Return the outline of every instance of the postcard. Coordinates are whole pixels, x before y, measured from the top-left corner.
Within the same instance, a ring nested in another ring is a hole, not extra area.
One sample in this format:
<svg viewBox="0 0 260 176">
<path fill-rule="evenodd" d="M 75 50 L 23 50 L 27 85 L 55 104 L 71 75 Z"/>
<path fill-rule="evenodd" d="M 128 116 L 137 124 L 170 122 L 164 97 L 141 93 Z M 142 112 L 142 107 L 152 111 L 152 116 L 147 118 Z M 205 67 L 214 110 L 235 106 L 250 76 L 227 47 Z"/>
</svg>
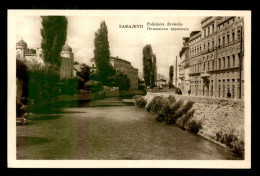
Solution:
<svg viewBox="0 0 260 176">
<path fill-rule="evenodd" d="M 251 168 L 251 11 L 195 10 L 8 10 L 8 167 L 13 168 L 235 168 Z"/>
</svg>

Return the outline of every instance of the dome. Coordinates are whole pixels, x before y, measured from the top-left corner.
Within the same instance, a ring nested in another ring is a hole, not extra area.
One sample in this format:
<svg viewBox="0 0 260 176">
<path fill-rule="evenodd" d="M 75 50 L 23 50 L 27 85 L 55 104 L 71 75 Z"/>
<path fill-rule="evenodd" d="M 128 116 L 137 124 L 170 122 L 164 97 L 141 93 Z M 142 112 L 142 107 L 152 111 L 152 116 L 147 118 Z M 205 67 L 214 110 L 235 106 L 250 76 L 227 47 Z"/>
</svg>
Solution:
<svg viewBox="0 0 260 176">
<path fill-rule="evenodd" d="M 18 46 L 20 46 L 27 47 L 27 43 L 25 41 L 21 40 L 15 44 Z"/>
<path fill-rule="evenodd" d="M 63 47 L 63 51 L 68 51 L 72 52 L 72 48 L 70 46 L 66 45 Z"/>
</svg>

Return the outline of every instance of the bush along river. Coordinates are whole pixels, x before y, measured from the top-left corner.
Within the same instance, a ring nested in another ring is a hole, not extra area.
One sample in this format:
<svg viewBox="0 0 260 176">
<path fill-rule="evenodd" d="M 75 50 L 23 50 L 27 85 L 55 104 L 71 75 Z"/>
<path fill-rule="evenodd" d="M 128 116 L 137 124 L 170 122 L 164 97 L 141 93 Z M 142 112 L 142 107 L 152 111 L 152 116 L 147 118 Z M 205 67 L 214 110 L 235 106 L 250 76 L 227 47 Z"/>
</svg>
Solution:
<svg viewBox="0 0 260 176">
<path fill-rule="evenodd" d="M 63 108 L 59 111 L 41 114 L 39 113 L 29 115 L 29 125 L 17 126 L 17 159 L 49 159 L 53 160 L 57 159 L 90 160 L 185 160 L 236 160 L 241 159 L 241 157 L 222 147 L 196 134 L 190 133 L 172 125 L 166 125 L 155 120 L 155 115 L 135 106 L 128 100 L 116 97 L 111 97 L 90 102 L 84 101 L 71 104 L 76 106 L 70 106 Z"/>
</svg>

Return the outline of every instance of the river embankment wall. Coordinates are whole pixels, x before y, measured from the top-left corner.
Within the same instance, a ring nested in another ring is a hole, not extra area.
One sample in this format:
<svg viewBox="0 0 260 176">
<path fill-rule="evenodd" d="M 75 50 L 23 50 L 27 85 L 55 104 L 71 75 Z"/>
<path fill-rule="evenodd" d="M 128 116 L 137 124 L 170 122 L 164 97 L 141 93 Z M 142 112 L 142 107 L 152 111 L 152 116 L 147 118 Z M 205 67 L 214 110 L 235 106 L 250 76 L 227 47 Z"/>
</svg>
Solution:
<svg viewBox="0 0 260 176">
<path fill-rule="evenodd" d="M 228 99 L 208 97 L 189 96 L 173 94 L 174 93 L 150 93 L 148 92 L 144 98 L 147 102 L 148 105 L 155 96 L 168 97 L 171 95 L 175 96 L 176 101 L 182 100 L 185 102 L 190 101 L 194 102 L 192 109 L 196 110 L 192 119 L 201 122 L 202 127 L 199 131 L 198 134 L 206 138 L 223 146 L 229 147 L 224 144 L 233 145 L 231 147 L 235 147 L 243 145 L 244 141 L 244 117 L 245 119 L 244 110 L 244 101 L 240 99 Z M 240 144 L 229 144 L 228 140 L 235 141 Z"/>
</svg>

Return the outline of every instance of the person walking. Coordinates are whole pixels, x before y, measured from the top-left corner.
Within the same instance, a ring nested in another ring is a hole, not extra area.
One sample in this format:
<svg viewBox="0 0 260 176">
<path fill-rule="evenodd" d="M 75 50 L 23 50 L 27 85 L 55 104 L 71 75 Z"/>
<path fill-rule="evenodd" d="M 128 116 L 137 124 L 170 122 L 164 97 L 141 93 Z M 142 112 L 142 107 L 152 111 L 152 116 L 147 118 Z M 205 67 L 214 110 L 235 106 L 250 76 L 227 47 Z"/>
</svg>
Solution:
<svg viewBox="0 0 260 176">
<path fill-rule="evenodd" d="M 228 88 L 227 98 L 231 98 L 231 94 L 229 89 Z"/>
</svg>

